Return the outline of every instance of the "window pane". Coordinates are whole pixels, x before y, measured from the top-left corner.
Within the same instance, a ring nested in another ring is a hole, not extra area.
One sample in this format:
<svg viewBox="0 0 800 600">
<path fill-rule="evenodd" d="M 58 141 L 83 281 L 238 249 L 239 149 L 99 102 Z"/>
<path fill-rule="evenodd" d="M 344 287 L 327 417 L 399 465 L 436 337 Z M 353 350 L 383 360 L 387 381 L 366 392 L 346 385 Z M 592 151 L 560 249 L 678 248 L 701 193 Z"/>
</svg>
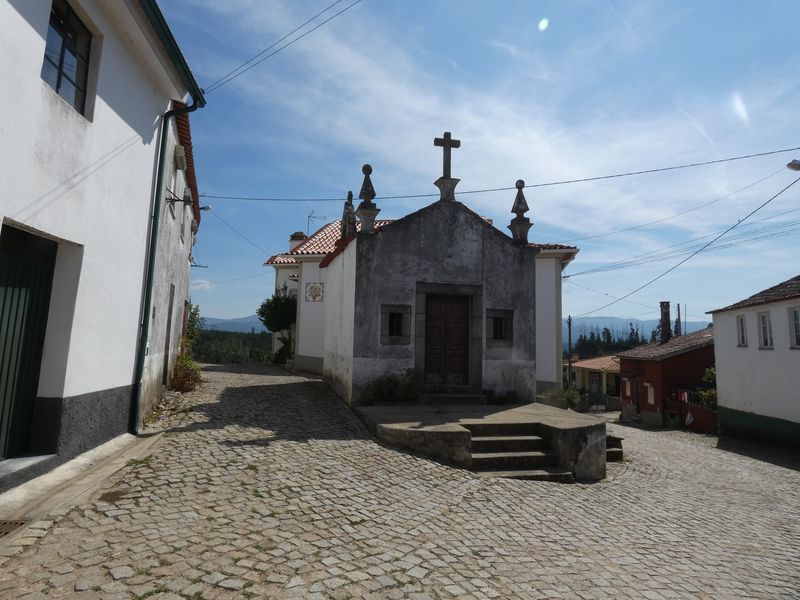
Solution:
<svg viewBox="0 0 800 600">
<path fill-rule="evenodd" d="M 71 12 L 67 25 L 65 36 L 68 41 L 68 45 L 79 55 L 85 59 L 88 59 L 89 49 L 91 37 L 88 31 L 75 14 Z"/>
<path fill-rule="evenodd" d="M 44 58 L 41 74 L 42 79 L 50 85 L 54 89 L 56 89 L 57 82 L 58 76 L 58 71 L 56 66 L 47 58 Z"/>
<path fill-rule="evenodd" d="M 63 72 L 73 81 L 79 81 L 76 77 L 77 69 L 77 57 L 69 48 L 65 48 L 64 51 Z"/>
<path fill-rule="evenodd" d="M 60 59 L 60 54 L 62 43 L 62 37 L 51 23 L 48 28 L 46 43 L 45 55 L 57 64 Z"/>
<path fill-rule="evenodd" d="M 58 91 L 59 95 L 72 105 L 77 111 L 82 112 L 83 106 L 83 93 L 79 90 L 67 79 L 62 77 L 60 88 Z"/>
</svg>

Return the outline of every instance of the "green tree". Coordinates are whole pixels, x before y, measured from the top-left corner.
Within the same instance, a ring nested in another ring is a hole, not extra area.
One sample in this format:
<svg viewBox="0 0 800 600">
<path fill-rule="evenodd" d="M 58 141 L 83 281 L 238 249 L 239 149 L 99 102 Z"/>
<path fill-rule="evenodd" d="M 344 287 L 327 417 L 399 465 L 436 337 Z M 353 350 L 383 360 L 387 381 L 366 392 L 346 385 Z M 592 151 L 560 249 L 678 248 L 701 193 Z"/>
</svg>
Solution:
<svg viewBox="0 0 800 600">
<path fill-rule="evenodd" d="M 205 327 L 205 319 L 200 316 L 199 305 L 191 304 L 187 321 L 186 336 L 186 348 L 190 351 L 196 346 L 200 333 Z"/>
<path fill-rule="evenodd" d="M 296 322 L 297 304 L 296 298 L 283 290 L 276 290 L 273 296 L 265 300 L 258 309 L 256 314 L 268 330 L 277 334 L 282 346 L 280 353 L 287 358 L 291 352 L 291 326 Z"/>
</svg>

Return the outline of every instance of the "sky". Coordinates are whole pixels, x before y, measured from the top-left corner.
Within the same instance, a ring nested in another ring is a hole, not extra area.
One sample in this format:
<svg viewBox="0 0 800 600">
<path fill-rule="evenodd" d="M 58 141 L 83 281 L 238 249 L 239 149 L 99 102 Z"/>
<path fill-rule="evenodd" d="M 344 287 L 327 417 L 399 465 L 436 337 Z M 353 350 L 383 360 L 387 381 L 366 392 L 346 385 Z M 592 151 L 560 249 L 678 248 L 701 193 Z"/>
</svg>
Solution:
<svg viewBox="0 0 800 600">
<path fill-rule="evenodd" d="M 540 184 L 712 161 L 800 146 L 800 55 L 797 51 L 798 14 L 795 0 L 683 1 L 363 0 L 283 50 L 207 95 L 208 105 L 190 116 L 200 195 L 269 198 L 334 198 L 336 202 L 275 202 L 202 197 L 203 216 L 194 251 L 195 262 L 208 267 L 192 270 L 191 295 L 204 317 L 231 318 L 250 315 L 274 290 L 274 269 L 262 264 L 270 256 L 287 250 L 292 231 L 314 231 L 339 216 L 348 190 L 360 190 L 363 163 L 370 163 L 381 218 L 400 218 L 437 198 L 381 200 L 381 196 L 438 193 L 433 183 L 441 174 L 443 156 L 432 140 L 448 130 L 462 143 L 452 157 L 453 177 L 461 178 L 455 197 L 507 233 L 515 190 L 466 194 L 470 191 L 513 187 L 517 179 L 525 180 L 532 242 L 562 242 L 581 248 L 564 272 L 563 315 L 658 318 L 660 299 L 685 305 L 691 321 L 711 318 L 704 312 L 722 307 L 797 275 L 800 269 L 800 182 L 784 192 L 705 250 L 624 301 L 603 307 L 652 280 L 753 211 L 800 176 L 785 167 L 800 151 L 591 182 L 535 187 Z M 160 5 L 199 84 L 204 88 L 330 5 L 334 0 L 163 0 Z M 273 49 L 278 48 L 354 2 L 344 0 Z"/>
</svg>

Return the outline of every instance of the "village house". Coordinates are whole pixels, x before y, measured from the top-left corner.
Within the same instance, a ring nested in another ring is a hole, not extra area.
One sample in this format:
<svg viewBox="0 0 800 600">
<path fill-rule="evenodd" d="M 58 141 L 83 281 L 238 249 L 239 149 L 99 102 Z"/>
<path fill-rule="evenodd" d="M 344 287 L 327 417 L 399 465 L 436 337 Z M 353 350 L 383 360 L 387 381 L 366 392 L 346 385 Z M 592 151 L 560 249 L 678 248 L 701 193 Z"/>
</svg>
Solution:
<svg viewBox="0 0 800 600">
<path fill-rule="evenodd" d="M 678 390 L 693 390 L 701 385 L 703 376 L 707 368 L 714 366 L 714 333 L 712 327 L 677 337 L 670 337 L 669 302 L 661 302 L 661 323 L 662 341 L 639 346 L 619 353 L 621 381 L 622 419 L 640 421 L 645 424 L 659 427 L 664 426 L 667 415 L 668 399 Z"/>
<path fill-rule="evenodd" d="M 577 253 L 578 248 L 557 244 L 513 243 L 512 239 L 449 195 L 444 199 L 399 220 L 373 219 L 370 230 L 364 231 L 364 220 L 355 220 L 356 211 L 350 200 L 342 218 L 326 225 L 295 246 L 296 233 L 292 235 L 289 252 L 272 256 L 264 263 L 276 268 L 275 290 L 297 289 L 298 305 L 295 339 L 295 368 L 321 374 L 343 355 L 330 345 L 344 334 L 349 348 L 351 333 L 338 312 L 342 285 L 347 285 L 346 293 L 355 293 L 351 261 L 360 260 L 360 277 L 377 294 L 380 289 L 381 303 L 370 296 L 370 305 L 360 304 L 357 312 L 371 310 L 378 316 L 371 330 L 362 332 L 371 347 L 359 350 L 376 370 L 363 380 L 367 380 L 385 368 L 397 372 L 399 363 L 410 369 L 425 370 L 422 326 L 428 296 L 438 296 L 447 301 L 458 295 L 461 305 L 436 308 L 449 315 L 453 310 L 470 314 L 469 326 L 457 325 L 469 337 L 462 341 L 462 376 L 443 375 L 443 380 L 465 377 L 473 388 L 482 391 L 484 366 L 481 357 L 485 354 L 487 360 L 522 351 L 498 349 L 511 342 L 502 337 L 515 335 L 518 344 L 528 337 L 533 348 L 537 391 L 562 384 L 561 361 L 561 272 Z M 491 298 L 492 305 L 484 306 L 484 291 L 511 282 L 507 298 Z M 380 265 L 368 270 L 365 256 L 356 260 L 354 246 L 369 247 L 381 239 L 369 264 Z M 525 253 L 517 274 L 508 269 L 507 256 Z M 529 304 L 534 326 L 522 325 L 528 308 L 517 307 L 515 323 L 511 306 Z M 510 246 L 511 250 L 491 249 L 492 241 Z M 389 248 L 389 241 L 406 237 L 396 248 Z M 392 273 L 402 272 L 406 278 L 395 282 Z M 367 173 L 365 180 L 368 195 L 372 183 Z M 350 213 L 349 233 L 342 233 Z M 384 365 L 376 359 L 383 355 L 390 361 Z M 368 209 L 371 203 L 359 207 L 363 216 Z M 328 373 L 346 371 L 351 367 L 344 366 Z M 412 239 L 418 240 L 413 248 L 407 243 Z M 530 276 L 527 285 L 518 280 Z M 424 262 L 429 272 L 419 271 Z M 447 246 L 437 254 L 439 243 Z M 343 325 L 344 331 L 330 330 Z"/>
<path fill-rule="evenodd" d="M 621 406 L 620 391 L 620 358 L 614 355 L 597 357 L 578 361 L 572 363 L 573 380 L 572 384 L 577 390 L 585 391 L 588 395 L 588 407 L 601 407 L 605 410 L 611 411 L 620 410 Z"/>
<path fill-rule="evenodd" d="M 714 328 L 718 414 L 718 425 L 721 434 L 754 438 L 800 447 L 800 381 L 797 376 L 800 365 L 800 274 L 729 306 L 712 311 Z"/>
<path fill-rule="evenodd" d="M 5 350 L 0 356 L 0 490 L 16 485 L 125 432 L 135 432 L 169 379 L 188 315 L 188 285 L 192 248 L 200 217 L 188 113 L 206 103 L 155 1 L 103 2 L 96 0 L 0 1 L 0 47 L 6 63 L 0 101 L 5 117 L 0 138 L 0 167 L 4 186 L 0 208 L 0 344 Z"/>
</svg>

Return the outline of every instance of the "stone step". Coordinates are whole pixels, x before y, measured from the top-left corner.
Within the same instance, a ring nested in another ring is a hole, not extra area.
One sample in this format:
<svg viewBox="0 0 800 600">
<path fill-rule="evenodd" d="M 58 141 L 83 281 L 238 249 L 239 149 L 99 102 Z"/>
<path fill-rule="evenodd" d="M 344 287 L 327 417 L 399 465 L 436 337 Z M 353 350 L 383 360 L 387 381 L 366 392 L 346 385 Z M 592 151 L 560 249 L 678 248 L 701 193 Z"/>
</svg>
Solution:
<svg viewBox="0 0 800 600">
<path fill-rule="evenodd" d="M 458 405 L 462 404 L 471 405 L 482 405 L 487 403 L 486 395 L 478 394 L 456 393 L 441 393 L 437 394 L 431 393 L 429 394 L 423 394 L 419 399 L 419 404 L 434 405 Z"/>
<path fill-rule="evenodd" d="M 607 448 L 622 448 L 622 444 L 623 438 L 618 436 L 610 435 L 612 434 L 607 434 L 606 439 L 606 444 Z"/>
<path fill-rule="evenodd" d="M 610 447 L 612 448 L 607 448 L 606 453 L 606 462 L 619 462 L 623 460 L 623 448 L 618 448 Z"/>
<path fill-rule="evenodd" d="M 472 453 L 471 470 L 476 471 L 523 470 L 554 466 L 558 464 L 558 453 L 550 450 L 538 451 L 502 452 Z"/>
<path fill-rule="evenodd" d="M 539 427 L 538 423 L 502 423 L 482 422 L 478 423 L 461 424 L 462 426 L 469 430 L 473 436 L 483 437 L 539 435 Z"/>
<path fill-rule="evenodd" d="M 542 450 L 547 449 L 548 445 L 545 439 L 538 436 L 528 435 L 504 435 L 502 436 L 473 436 L 471 440 L 471 448 L 472 452 L 510 452 L 532 450 Z"/>
<path fill-rule="evenodd" d="M 513 470 L 485 471 L 477 472 L 476 475 L 483 477 L 492 477 L 539 481 L 547 481 L 565 483 L 574 483 L 574 477 L 571 471 L 561 469 L 557 468 L 546 468 L 523 470 Z"/>
</svg>

